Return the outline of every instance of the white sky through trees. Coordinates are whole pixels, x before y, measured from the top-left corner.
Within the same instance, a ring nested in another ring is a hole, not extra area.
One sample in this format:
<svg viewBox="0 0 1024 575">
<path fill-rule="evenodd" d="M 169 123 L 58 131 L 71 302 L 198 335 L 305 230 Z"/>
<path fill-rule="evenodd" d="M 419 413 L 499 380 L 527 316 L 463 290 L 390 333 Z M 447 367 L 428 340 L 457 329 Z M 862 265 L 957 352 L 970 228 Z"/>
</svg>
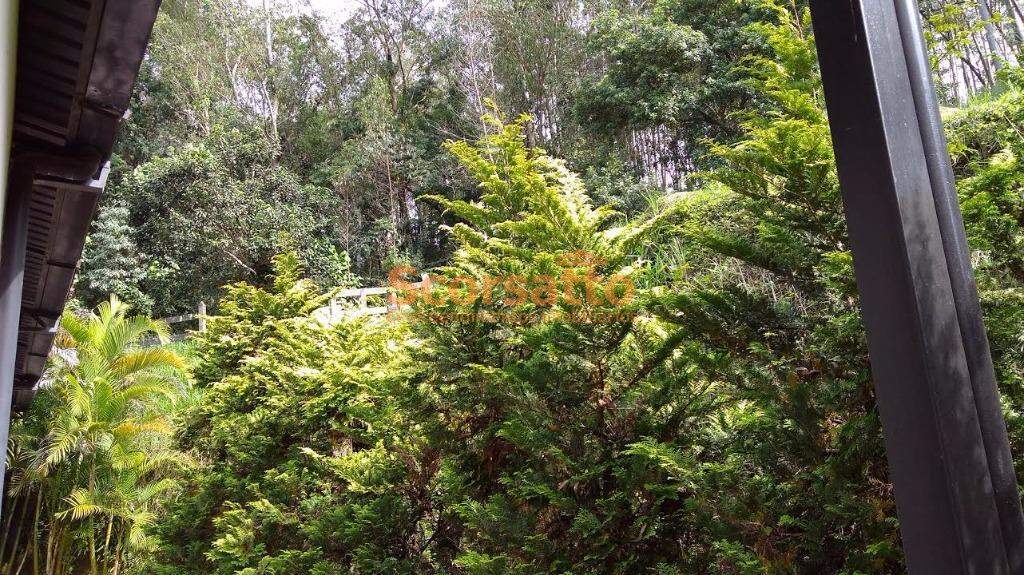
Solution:
<svg viewBox="0 0 1024 575">
<path fill-rule="evenodd" d="M 267 0 L 268 5 L 283 10 L 295 9 L 303 11 L 312 11 L 329 20 L 336 21 L 342 21 L 353 13 L 362 4 L 362 0 Z M 244 0 L 249 4 L 255 7 L 262 7 L 264 0 Z"/>
<path fill-rule="evenodd" d="M 288 12 L 294 10 L 305 12 L 314 12 L 325 19 L 332 22 L 343 22 L 364 4 L 364 0 L 266 0 L 267 4 L 277 10 Z M 432 8 L 437 8 L 447 4 L 447 0 L 432 0 L 426 3 Z M 263 6 L 264 0 L 243 0 L 250 5 L 259 8 Z"/>
</svg>

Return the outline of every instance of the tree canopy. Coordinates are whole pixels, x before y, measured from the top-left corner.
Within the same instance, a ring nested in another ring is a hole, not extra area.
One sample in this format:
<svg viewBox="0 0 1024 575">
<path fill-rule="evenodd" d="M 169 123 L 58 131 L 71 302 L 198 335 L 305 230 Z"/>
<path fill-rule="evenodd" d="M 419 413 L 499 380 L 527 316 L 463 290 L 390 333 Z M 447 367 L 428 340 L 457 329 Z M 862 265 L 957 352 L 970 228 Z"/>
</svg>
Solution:
<svg viewBox="0 0 1024 575">
<path fill-rule="evenodd" d="M 75 290 L 80 309 L 67 313 L 41 396 L 13 429 L 0 570 L 13 574 L 278 575 L 891 574 L 905 568 L 808 11 L 803 1 L 364 0 L 333 20 L 299 5 L 218 0 L 165 0 L 163 7 Z M 983 1 L 921 2 L 962 206 L 1017 469 L 1024 472 L 1024 167 L 1024 77 L 1018 67 L 1024 20 L 1016 0 Z M 168 345 L 166 324 L 128 314 L 127 308 L 155 317 L 193 310 L 200 300 L 210 304 L 205 330 Z M 367 314 L 356 304 L 325 320 L 324 305 L 355 288 L 389 286 L 387 315 Z"/>
</svg>

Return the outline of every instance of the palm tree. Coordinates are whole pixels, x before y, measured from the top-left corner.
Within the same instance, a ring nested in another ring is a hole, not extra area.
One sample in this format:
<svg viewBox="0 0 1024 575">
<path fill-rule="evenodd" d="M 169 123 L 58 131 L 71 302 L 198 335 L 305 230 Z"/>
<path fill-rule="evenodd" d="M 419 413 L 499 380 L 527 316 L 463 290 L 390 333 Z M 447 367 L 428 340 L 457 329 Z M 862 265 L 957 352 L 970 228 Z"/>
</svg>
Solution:
<svg viewBox="0 0 1024 575">
<path fill-rule="evenodd" d="M 170 425 L 158 406 L 159 399 L 180 397 L 185 379 L 185 364 L 177 354 L 165 347 L 142 347 L 143 339 L 153 336 L 161 343 L 167 343 L 169 330 L 166 323 L 139 316 L 128 316 L 128 306 L 113 297 L 87 316 L 64 314 L 56 346 L 64 349 L 51 372 L 52 382 L 39 401 L 46 406 L 28 416 L 42 419 L 38 434 L 15 435 L 15 452 L 29 451 L 24 469 L 12 475 L 11 496 L 34 497 L 36 504 L 23 503 L 22 508 L 37 513 L 32 544 L 21 549 L 20 566 L 29 563 L 24 558 L 31 554 L 34 573 L 58 574 L 78 559 L 88 563 L 77 569 L 94 575 L 119 573 L 127 550 L 146 546 L 144 529 L 152 517 L 151 509 L 158 496 L 174 486 L 172 473 L 182 459 L 168 449 Z"/>
</svg>

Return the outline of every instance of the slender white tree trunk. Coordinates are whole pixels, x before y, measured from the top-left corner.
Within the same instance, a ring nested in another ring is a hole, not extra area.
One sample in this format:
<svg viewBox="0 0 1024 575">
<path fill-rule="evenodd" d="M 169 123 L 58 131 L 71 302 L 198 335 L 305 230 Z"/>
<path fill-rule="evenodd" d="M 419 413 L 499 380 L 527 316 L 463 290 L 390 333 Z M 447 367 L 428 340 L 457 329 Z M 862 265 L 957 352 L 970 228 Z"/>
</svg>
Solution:
<svg viewBox="0 0 1024 575">
<path fill-rule="evenodd" d="M 990 54 L 990 60 L 995 71 L 999 71 L 1002 66 L 1002 58 L 997 39 L 995 27 L 992 21 L 992 15 L 986 0 L 978 0 L 979 16 L 983 21 L 986 41 Z"/>
</svg>

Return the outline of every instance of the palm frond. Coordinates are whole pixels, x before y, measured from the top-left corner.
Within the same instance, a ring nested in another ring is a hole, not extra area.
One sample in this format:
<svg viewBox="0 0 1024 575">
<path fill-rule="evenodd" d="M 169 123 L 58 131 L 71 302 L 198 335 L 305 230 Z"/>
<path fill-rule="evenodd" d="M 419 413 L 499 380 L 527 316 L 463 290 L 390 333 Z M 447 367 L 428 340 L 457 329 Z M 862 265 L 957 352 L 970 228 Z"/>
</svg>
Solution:
<svg viewBox="0 0 1024 575">
<path fill-rule="evenodd" d="M 137 373 L 149 370 L 162 369 L 171 369 L 179 371 L 183 371 L 186 367 L 185 361 L 175 352 L 166 348 L 154 347 L 134 351 L 121 356 L 112 363 L 111 370 L 119 378 L 126 379 Z"/>
<path fill-rule="evenodd" d="M 44 471 L 48 471 L 64 462 L 73 450 L 80 438 L 77 430 L 55 427 L 48 435 L 44 449 L 42 450 L 43 460 L 42 467 Z"/>
<path fill-rule="evenodd" d="M 171 434 L 171 427 L 168 421 L 163 418 L 155 418 L 151 420 L 145 421 L 128 420 L 113 428 L 112 433 L 120 437 L 133 437 L 145 432 L 156 432 L 162 434 Z"/>
<path fill-rule="evenodd" d="M 77 348 L 81 344 L 88 341 L 89 335 L 89 327 L 87 322 L 70 311 L 66 311 L 61 317 L 55 343 L 59 347 L 69 349 Z"/>
<path fill-rule="evenodd" d="M 173 383 L 162 381 L 150 381 L 144 384 L 133 385 L 118 392 L 117 399 L 128 402 L 149 400 L 155 397 L 174 397 L 177 391 Z"/>
<path fill-rule="evenodd" d="M 128 546 L 135 551 L 145 551 L 153 548 L 153 541 L 146 533 L 144 524 L 138 521 L 134 521 L 129 528 L 127 538 Z"/>
<path fill-rule="evenodd" d="M 72 492 L 69 496 L 65 498 L 65 501 L 70 507 L 67 509 L 56 514 L 59 519 L 70 519 L 76 521 L 92 516 L 107 515 L 111 514 L 111 510 L 94 500 L 92 496 L 87 490 L 79 488 Z"/>
<path fill-rule="evenodd" d="M 178 487 L 178 482 L 170 478 L 166 478 L 155 482 L 146 484 L 140 487 L 135 498 L 137 502 L 147 502 L 164 493 Z"/>
</svg>

